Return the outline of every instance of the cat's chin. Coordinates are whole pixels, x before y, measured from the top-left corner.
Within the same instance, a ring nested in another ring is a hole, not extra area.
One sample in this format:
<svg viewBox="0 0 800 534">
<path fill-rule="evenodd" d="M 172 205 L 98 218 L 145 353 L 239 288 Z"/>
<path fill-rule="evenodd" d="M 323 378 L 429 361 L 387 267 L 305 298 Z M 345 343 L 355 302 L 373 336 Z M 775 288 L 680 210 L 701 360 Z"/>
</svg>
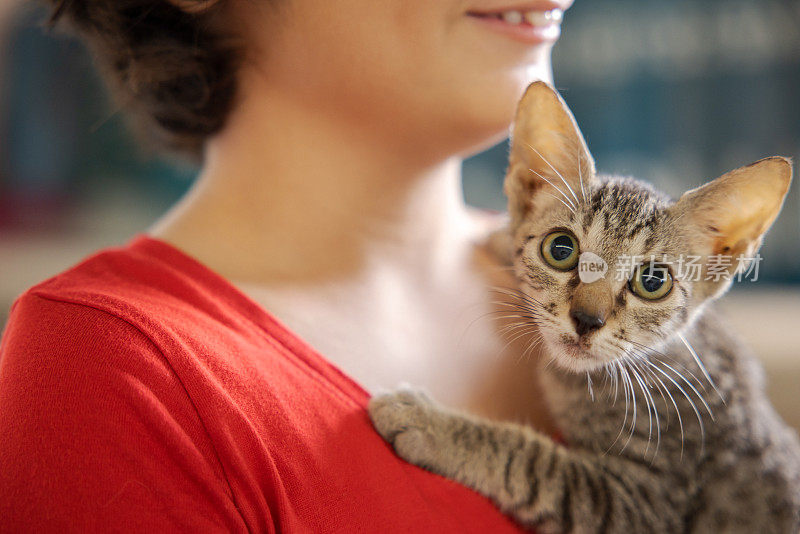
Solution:
<svg viewBox="0 0 800 534">
<path fill-rule="evenodd" d="M 553 342 L 546 339 L 547 351 L 554 364 L 563 370 L 574 373 L 578 373 L 593 372 L 602 369 L 612 358 L 606 355 L 601 355 L 596 353 L 592 350 L 575 343 Z"/>
</svg>

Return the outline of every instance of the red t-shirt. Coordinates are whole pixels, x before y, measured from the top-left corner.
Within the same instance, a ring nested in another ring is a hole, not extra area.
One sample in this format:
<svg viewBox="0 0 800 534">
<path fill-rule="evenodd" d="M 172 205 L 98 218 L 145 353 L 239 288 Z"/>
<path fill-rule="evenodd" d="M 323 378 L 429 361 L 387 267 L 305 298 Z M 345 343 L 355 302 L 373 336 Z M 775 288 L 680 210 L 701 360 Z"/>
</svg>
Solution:
<svg viewBox="0 0 800 534">
<path fill-rule="evenodd" d="M 0 532 L 325 532 L 501 533 L 518 531 L 488 500 L 464 487 L 400 460 L 373 429 L 365 409 L 369 394 L 222 277 L 166 243 L 140 234 L 124 247 L 103 250 L 74 267 L 29 289 L 15 301 L 0 347 Z"/>
</svg>

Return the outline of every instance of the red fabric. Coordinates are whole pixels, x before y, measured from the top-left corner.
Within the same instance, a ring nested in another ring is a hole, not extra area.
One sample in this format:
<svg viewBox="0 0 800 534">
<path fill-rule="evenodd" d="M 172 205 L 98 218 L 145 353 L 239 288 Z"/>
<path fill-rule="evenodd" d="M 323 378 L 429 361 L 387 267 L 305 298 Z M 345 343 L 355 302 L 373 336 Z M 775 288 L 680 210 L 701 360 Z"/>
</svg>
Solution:
<svg viewBox="0 0 800 534">
<path fill-rule="evenodd" d="M 517 528 L 485 499 L 468 489 L 401 461 L 373 430 L 365 410 L 368 394 L 227 281 L 165 242 L 140 235 L 123 247 L 103 250 L 75 267 L 28 290 L 15 303 L 0 346 L 0 532 L 324 532 L 505 533 Z"/>
</svg>

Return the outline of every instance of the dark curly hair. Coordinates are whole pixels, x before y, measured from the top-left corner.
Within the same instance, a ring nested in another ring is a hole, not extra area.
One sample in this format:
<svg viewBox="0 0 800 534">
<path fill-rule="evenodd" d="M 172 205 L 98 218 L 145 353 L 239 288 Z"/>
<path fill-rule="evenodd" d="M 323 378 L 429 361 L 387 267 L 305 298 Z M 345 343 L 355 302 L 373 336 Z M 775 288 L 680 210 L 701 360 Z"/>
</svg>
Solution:
<svg viewBox="0 0 800 534">
<path fill-rule="evenodd" d="M 85 40 L 99 69 L 121 106 L 132 111 L 134 130 L 145 146 L 186 156 L 195 161 L 201 160 L 205 140 L 223 127 L 236 95 L 236 73 L 244 47 L 233 35 L 226 35 L 220 28 L 222 0 L 47 0 L 55 7 L 45 25 L 51 29 L 62 19 Z"/>
</svg>

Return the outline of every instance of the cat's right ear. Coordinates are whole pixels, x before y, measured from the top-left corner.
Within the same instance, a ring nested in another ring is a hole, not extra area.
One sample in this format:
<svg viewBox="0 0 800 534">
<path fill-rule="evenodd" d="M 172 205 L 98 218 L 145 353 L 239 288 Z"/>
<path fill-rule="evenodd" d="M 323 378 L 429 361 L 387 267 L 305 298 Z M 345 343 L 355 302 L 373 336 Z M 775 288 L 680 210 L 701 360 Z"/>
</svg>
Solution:
<svg viewBox="0 0 800 534">
<path fill-rule="evenodd" d="M 542 191 L 570 205 L 583 202 L 586 184 L 594 178 L 595 171 L 594 162 L 574 118 L 566 104 L 556 91 L 544 82 L 538 81 L 529 86 L 519 103 L 512 132 L 509 162 L 504 188 L 508 200 L 512 228 L 517 226 L 531 209 L 534 196 Z"/>
<path fill-rule="evenodd" d="M 788 191 L 792 176 L 792 165 L 789 159 L 781 157 L 769 157 L 730 172 L 702 186 L 685 193 L 671 209 L 682 225 L 689 230 L 687 237 L 694 251 L 707 258 L 711 256 L 729 258 L 718 266 L 726 272 L 727 276 L 705 283 L 707 295 L 718 295 L 728 286 L 719 280 L 729 280 L 740 266 L 737 258 L 753 258 L 760 246 L 764 235 L 778 216 Z"/>
</svg>

